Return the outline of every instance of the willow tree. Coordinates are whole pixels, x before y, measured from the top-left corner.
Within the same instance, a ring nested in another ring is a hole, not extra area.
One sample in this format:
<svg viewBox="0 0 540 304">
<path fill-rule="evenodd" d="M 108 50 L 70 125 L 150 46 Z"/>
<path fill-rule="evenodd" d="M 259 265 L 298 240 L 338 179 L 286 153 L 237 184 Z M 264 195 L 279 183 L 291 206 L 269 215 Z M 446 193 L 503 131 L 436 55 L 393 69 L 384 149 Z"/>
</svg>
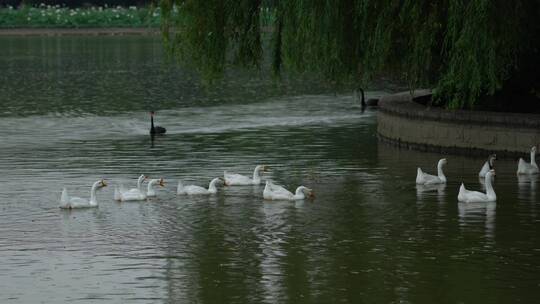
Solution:
<svg viewBox="0 0 540 304">
<path fill-rule="evenodd" d="M 431 1 L 395 0 L 291 0 L 286 1 L 240 0 L 162 0 L 163 22 L 163 33 L 170 51 L 186 62 L 193 63 L 207 78 L 221 75 L 228 64 L 238 64 L 260 68 L 264 51 L 271 52 L 273 70 L 276 74 L 284 70 L 318 73 L 334 81 L 353 79 L 363 86 L 379 75 L 393 75 L 409 84 L 410 88 L 430 86 L 435 89 L 435 102 L 450 108 L 472 108 L 481 101 L 495 102 L 496 96 L 505 96 L 506 91 L 538 101 L 540 88 L 536 74 L 539 69 L 540 6 L 536 0 L 454 0 Z M 272 47 L 263 50 L 262 39 L 265 30 L 260 23 L 262 14 L 272 14 L 272 22 L 269 26 L 272 37 Z"/>
</svg>

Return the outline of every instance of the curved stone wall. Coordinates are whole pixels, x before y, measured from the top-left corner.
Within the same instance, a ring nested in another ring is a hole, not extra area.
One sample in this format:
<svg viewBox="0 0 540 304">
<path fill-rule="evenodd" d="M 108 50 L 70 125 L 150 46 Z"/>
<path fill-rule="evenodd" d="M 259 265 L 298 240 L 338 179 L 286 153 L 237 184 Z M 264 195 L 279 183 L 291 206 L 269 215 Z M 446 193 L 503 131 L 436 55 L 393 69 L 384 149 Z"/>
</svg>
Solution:
<svg viewBox="0 0 540 304">
<path fill-rule="evenodd" d="M 507 113 L 455 110 L 444 110 L 439 108 L 427 107 L 412 101 L 410 92 L 383 96 L 379 101 L 378 128 L 379 139 L 410 148 L 440 152 L 467 154 L 483 154 L 494 151 L 502 155 L 519 155 L 526 156 L 533 144 L 540 148 L 540 115 L 534 114 Z M 417 90 L 414 94 L 415 98 L 430 94 L 430 90 Z"/>
</svg>

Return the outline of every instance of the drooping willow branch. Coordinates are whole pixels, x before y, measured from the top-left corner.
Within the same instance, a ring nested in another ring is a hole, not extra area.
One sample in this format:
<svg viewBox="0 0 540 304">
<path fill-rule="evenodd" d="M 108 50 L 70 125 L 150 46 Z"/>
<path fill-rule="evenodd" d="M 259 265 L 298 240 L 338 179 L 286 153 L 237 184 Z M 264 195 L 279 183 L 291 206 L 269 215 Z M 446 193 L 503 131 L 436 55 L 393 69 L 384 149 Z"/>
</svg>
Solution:
<svg viewBox="0 0 540 304">
<path fill-rule="evenodd" d="M 435 102 L 451 108 L 472 108 L 480 97 L 493 94 L 502 88 L 506 82 L 532 64 L 537 66 L 540 30 L 536 19 L 540 9 L 537 1 L 527 0 L 508 1 L 500 0 L 445 0 L 441 1 L 387 0 L 317 0 L 311 1 L 289 0 L 162 0 L 163 30 L 167 38 L 169 49 L 183 61 L 194 65 L 206 77 L 219 77 L 229 63 L 260 68 L 263 54 L 262 28 L 269 28 L 273 32 L 270 47 L 273 71 L 278 74 L 283 70 L 317 73 L 332 81 L 354 80 L 364 87 L 377 75 L 396 75 L 413 89 L 422 86 L 435 87 Z M 540 90 L 534 82 L 522 90 Z"/>
</svg>

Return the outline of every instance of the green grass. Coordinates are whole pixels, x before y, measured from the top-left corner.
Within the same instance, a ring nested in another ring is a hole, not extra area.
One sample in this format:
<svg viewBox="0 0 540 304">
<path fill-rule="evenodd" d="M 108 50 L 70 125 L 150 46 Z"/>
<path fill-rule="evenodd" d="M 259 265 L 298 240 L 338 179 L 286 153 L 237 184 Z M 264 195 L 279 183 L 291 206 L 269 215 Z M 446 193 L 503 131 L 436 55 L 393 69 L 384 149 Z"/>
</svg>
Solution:
<svg viewBox="0 0 540 304">
<path fill-rule="evenodd" d="M 43 4 L 37 7 L 26 6 L 16 9 L 12 7 L 0 7 L 0 28 L 100 28 L 115 27 L 138 28 L 146 27 L 157 28 L 160 26 L 161 18 L 161 11 L 159 7 L 106 7 L 92 7 L 72 9 L 58 5 L 52 6 Z M 271 26 L 275 20 L 275 16 L 274 11 L 267 8 L 261 8 L 261 26 Z"/>
<path fill-rule="evenodd" d="M 140 8 L 136 7 L 95 7 L 71 9 L 57 5 L 53 6 L 40 5 L 39 7 L 33 7 L 27 6 L 16 9 L 10 7 L 0 8 L 0 28 L 94 28 L 117 27 L 159 27 L 161 16 L 160 8 L 144 7 Z"/>
</svg>

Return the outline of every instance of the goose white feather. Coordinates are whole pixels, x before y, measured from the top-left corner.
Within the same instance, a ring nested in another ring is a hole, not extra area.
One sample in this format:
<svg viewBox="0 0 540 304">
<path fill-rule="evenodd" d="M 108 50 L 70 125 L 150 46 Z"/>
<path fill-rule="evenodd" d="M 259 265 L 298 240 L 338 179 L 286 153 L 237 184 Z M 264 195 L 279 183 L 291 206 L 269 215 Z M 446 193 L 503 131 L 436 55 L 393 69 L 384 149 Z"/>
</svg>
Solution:
<svg viewBox="0 0 540 304">
<path fill-rule="evenodd" d="M 496 201 L 496 195 L 494 189 L 492 185 L 492 181 L 491 177 L 495 174 L 494 170 L 491 170 L 486 173 L 485 180 L 486 193 L 481 192 L 477 191 L 471 191 L 466 189 L 463 183 L 461 184 L 458 195 L 458 201 L 463 202 L 469 203 L 478 202 L 489 202 Z"/>
<path fill-rule="evenodd" d="M 417 170 L 416 184 L 426 185 L 437 184 L 446 183 L 447 181 L 446 177 L 444 174 L 443 170 L 443 166 L 447 163 L 447 159 L 439 159 L 437 167 L 437 172 L 438 170 L 437 176 L 431 175 L 424 172 L 419 167 Z"/>
<path fill-rule="evenodd" d="M 105 180 L 102 179 L 93 183 L 90 194 L 90 199 L 88 200 L 78 197 L 70 197 L 68 193 L 66 188 L 63 189 L 60 201 L 60 208 L 65 209 L 88 208 L 97 207 L 98 205 L 96 193 L 96 190 L 106 186 Z"/>
<path fill-rule="evenodd" d="M 479 173 L 479 177 L 485 177 L 485 176 L 489 170 L 494 169 L 494 162 L 496 159 L 496 154 L 491 154 L 486 161 L 481 169 Z"/>
<path fill-rule="evenodd" d="M 158 179 L 151 179 L 148 184 L 146 196 L 149 197 L 155 197 L 156 195 L 156 193 L 153 187 L 156 184 L 162 187 L 164 187 L 164 179 L 162 178 Z"/>
<path fill-rule="evenodd" d="M 145 175 L 140 175 L 137 181 L 137 188 L 134 188 L 127 190 L 124 189 L 123 185 L 121 185 L 117 192 L 115 187 L 115 192 L 114 196 L 115 200 L 124 201 L 128 201 L 145 200 L 147 196 L 142 187 L 143 183 L 147 178 Z"/>
<path fill-rule="evenodd" d="M 237 185 L 257 185 L 261 183 L 261 173 L 268 171 L 268 166 L 262 165 L 257 165 L 254 170 L 252 178 L 244 175 L 224 172 L 224 184 L 228 186 Z"/>
<path fill-rule="evenodd" d="M 283 187 L 272 183 L 271 181 L 267 180 L 263 192 L 263 198 L 267 200 L 287 200 L 291 201 L 296 200 L 302 200 L 308 197 L 314 197 L 313 190 L 308 188 L 304 186 L 299 186 L 296 190 L 294 194 Z"/>
<path fill-rule="evenodd" d="M 530 163 L 528 163 L 522 158 L 519 159 L 518 163 L 518 167 L 517 174 L 538 174 L 539 172 L 539 168 L 536 162 L 535 163 L 536 146 L 531 147 L 530 156 Z"/>
<path fill-rule="evenodd" d="M 180 181 L 179 181 L 177 189 L 177 194 L 180 195 L 206 195 L 213 194 L 217 193 L 217 184 L 223 182 L 223 178 L 217 177 L 219 178 L 214 178 L 209 184 L 209 185 L 208 189 L 207 189 L 203 187 L 194 185 L 190 185 L 184 186 L 182 182 Z"/>
<path fill-rule="evenodd" d="M 138 201 L 145 200 L 147 197 L 146 193 L 142 192 L 138 192 L 132 191 L 134 192 L 127 192 L 121 193 L 121 201 Z"/>
</svg>

